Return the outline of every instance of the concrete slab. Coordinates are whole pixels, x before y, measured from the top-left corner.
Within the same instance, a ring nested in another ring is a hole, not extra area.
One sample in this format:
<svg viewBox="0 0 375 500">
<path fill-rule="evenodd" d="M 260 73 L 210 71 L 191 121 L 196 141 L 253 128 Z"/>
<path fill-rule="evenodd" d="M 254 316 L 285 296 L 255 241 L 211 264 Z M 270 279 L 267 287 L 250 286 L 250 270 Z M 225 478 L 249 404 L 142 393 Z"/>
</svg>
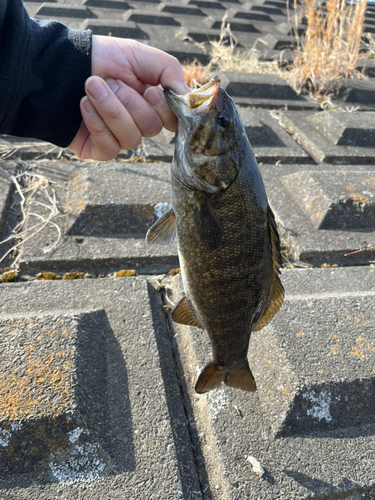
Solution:
<svg viewBox="0 0 375 500">
<path fill-rule="evenodd" d="M 270 204 L 274 210 L 282 239 L 290 251 L 291 257 L 319 265 L 326 263 L 344 265 L 370 264 L 375 258 L 374 205 L 375 195 L 374 172 L 364 165 L 354 167 L 344 165 L 340 167 L 323 164 L 318 167 L 310 165 L 301 167 L 289 166 L 278 167 L 262 166 L 262 172 Z"/>
<path fill-rule="evenodd" d="M 43 16 L 48 17 L 52 19 L 63 17 L 64 18 L 82 18 L 84 19 L 89 18 L 96 17 L 86 4 L 85 6 L 73 5 L 59 5 L 55 3 L 48 2 L 44 2 L 41 6 L 36 12 L 36 16 Z"/>
<path fill-rule="evenodd" d="M 317 103 L 305 96 L 297 95 L 293 89 L 289 86 L 285 80 L 275 75 L 268 75 L 228 72 L 220 73 L 221 84 L 238 105 L 258 107 L 264 107 L 270 109 L 284 108 L 291 109 L 313 109 L 317 107 Z"/>
<path fill-rule="evenodd" d="M 48 459 L 61 448 L 68 453 L 80 446 L 96 448 L 102 459 L 105 454 L 100 443 L 105 429 L 107 399 L 105 382 L 107 369 L 105 361 L 106 340 L 111 334 L 104 312 L 100 310 L 86 313 L 4 316 L 0 317 L 1 344 L 0 375 L 0 433 L 1 437 L 0 466 L 3 474 L 33 472 L 42 460 Z M 108 459 L 104 462 L 100 459 L 103 469 Z"/>
<path fill-rule="evenodd" d="M 257 393 L 246 393 L 223 386 L 205 395 L 194 394 L 193 389 L 198 373 L 210 358 L 210 348 L 207 334 L 199 329 L 174 324 L 176 343 L 185 371 L 186 385 L 193 403 L 193 409 L 206 460 L 208 475 L 218 499 L 325 499 L 330 498 L 373 499 L 375 495 L 374 464 L 375 425 L 372 421 L 372 394 L 375 375 L 373 371 L 374 361 L 373 343 L 374 269 L 343 268 L 327 269 L 294 270 L 283 273 L 282 280 L 286 289 L 286 302 L 270 326 L 252 336 L 249 352 L 249 360 L 258 384 Z M 285 398 L 292 402 L 288 383 L 299 377 L 306 383 L 305 399 L 295 399 L 287 418 L 298 414 L 305 422 L 303 430 L 297 417 L 290 423 L 290 427 L 282 438 L 272 426 L 283 413 L 279 403 Z M 355 386 L 369 392 L 356 408 L 350 398 L 355 397 Z M 175 278 L 175 301 L 181 290 L 180 280 Z M 265 472 L 261 475 L 252 464 L 255 458 Z M 272 397 L 268 391 L 272 391 L 274 405 L 263 403 Z M 358 357 L 356 347 L 363 353 L 364 358 Z M 331 346 L 341 351 L 335 355 L 332 351 Z M 339 390 L 334 395 L 328 390 Z"/>
<path fill-rule="evenodd" d="M 202 47 L 185 42 L 182 41 L 180 42 L 176 40 L 172 43 L 168 42 L 164 43 L 160 42 L 149 41 L 145 42 L 148 45 L 154 46 L 172 55 L 178 59 L 180 63 L 187 64 L 191 63 L 195 60 L 200 63 L 204 65 L 209 64 L 210 57 L 208 47 Z"/>
<path fill-rule="evenodd" d="M 340 91 L 340 93 L 337 99 L 348 104 L 349 105 L 358 107 L 362 110 L 375 110 L 375 104 L 374 98 L 375 88 L 375 82 L 371 79 L 369 80 L 345 80 L 344 86 Z M 375 27 L 366 26 L 364 31 L 375 33 Z"/>
<path fill-rule="evenodd" d="M 333 112 L 326 111 L 315 113 L 285 111 L 280 113 L 280 122 L 304 148 L 316 162 L 339 163 L 350 163 L 354 164 L 374 162 L 375 151 L 373 138 L 375 137 L 374 120 L 375 113 L 369 112 L 365 113 Z"/>
<path fill-rule="evenodd" d="M 1 234 L 6 217 L 7 211 L 11 197 L 13 188 L 12 187 L 12 182 L 11 177 L 15 171 L 15 164 L 6 164 L 0 162 L 0 234 Z"/>
<path fill-rule="evenodd" d="M 252 110 L 245 108 L 237 108 L 256 158 L 258 162 L 272 163 L 281 162 L 301 163 L 311 161 L 311 158 L 302 149 L 279 124 L 278 121 L 272 118 L 268 111 L 260 109 Z M 143 150 L 147 158 L 153 161 L 171 161 L 174 153 L 175 135 L 169 131 L 163 130 L 159 135 L 153 138 L 144 138 L 142 142 Z"/>
<path fill-rule="evenodd" d="M 18 392 L 11 383 L 7 397 L 14 396 L 16 404 L 5 409 L 2 397 L 2 423 L 6 415 L 11 425 L 2 429 L 2 453 L 9 450 L 13 442 L 21 438 L 34 458 L 29 471 L 8 473 L 2 468 L 0 478 L 1 498 L 26 500 L 59 498 L 68 499 L 140 498 L 161 499 L 197 499 L 202 497 L 189 441 L 181 442 L 184 433 L 189 437 L 179 395 L 174 396 L 174 418 L 180 410 L 180 421 L 171 423 L 168 407 L 170 403 L 165 389 L 158 349 L 159 339 L 166 334 L 161 322 L 155 323 L 148 292 L 147 281 L 138 278 L 18 283 L 0 286 L 0 314 L 2 329 L 2 344 L 9 346 L 2 353 L 1 364 L 11 363 L 1 377 L 15 378 L 22 386 Z M 57 425 L 54 414 L 64 402 L 71 421 L 65 428 L 59 427 L 62 438 L 59 442 L 49 428 Z M 38 455 L 32 444 L 45 442 L 46 456 Z M 87 432 L 84 418 L 98 423 Z M 34 433 L 17 428 L 20 424 L 35 428 Z M 54 398 L 49 398 L 54 383 L 61 392 L 55 391 Z M 173 389 L 173 370 L 166 384 Z M 23 391 L 33 396 L 34 400 L 21 397 Z M 175 448 L 175 438 L 179 444 L 178 454 Z M 175 429 L 179 429 L 179 436 L 174 438 Z M 96 434 L 102 432 L 100 444 Z M 9 356 L 12 347 L 15 355 Z M 39 375 L 34 377 L 35 369 Z"/>
<path fill-rule="evenodd" d="M 151 272 L 160 271 L 165 272 L 178 263 L 176 245 L 163 246 L 146 244 L 145 235 L 148 228 L 169 208 L 170 194 L 170 165 L 161 163 L 108 163 L 92 166 L 53 162 L 41 162 L 38 171 L 53 183 L 60 212 L 52 221 L 57 227 L 49 223 L 33 237 L 24 242 L 21 250 L 20 265 L 22 271 L 33 274 L 43 270 L 90 270 L 98 273 L 102 267 L 106 267 L 107 271 L 128 268 Z M 36 200 L 44 204 L 34 204 L 31 212 L 40 217 L 48 217 L 51 209 L 44 206 L 51 205 L 44 192 L 40 192 Z M 35 224 L 35 215 L 29 215 L 28 226 Z"/>
<path fill-rule="evenodd" d="M 90 29 L 95 35 L 113 36 L 123 38 L 131 38 L 139 40 L 147 40 L 150 38 L 147 32 L 143 30 L 133 22 L 125 22 L 121 20 L 113 20 L 91 19 L 87 19 L 80 24 L 80 29 Z"/>
</svg>

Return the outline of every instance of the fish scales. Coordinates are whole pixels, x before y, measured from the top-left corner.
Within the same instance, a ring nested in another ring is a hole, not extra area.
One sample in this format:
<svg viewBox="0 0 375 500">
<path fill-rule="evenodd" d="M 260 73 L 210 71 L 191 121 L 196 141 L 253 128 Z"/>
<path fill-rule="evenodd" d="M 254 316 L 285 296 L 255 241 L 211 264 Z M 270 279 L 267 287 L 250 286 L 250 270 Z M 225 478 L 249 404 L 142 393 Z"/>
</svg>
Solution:
<svg viewBox="0 0 375 500">
<path fill-rule="evenodd" d="M 279 240 L 272 212 L 268 205 L 263 183 L 253 153 L 233 102 L 219 84 L 218 77 L 214 77 L 206 86 L 185 96 L 179 96 L 167 90 L 167 99 L 178 118 L 178 127 L 174 160 L 172 164 L 172 210 L 158 221 L 147 233 L 148 242 L 168 243 L 177 235 L 179 258 L 185 294 L 172 313 L 172 319 L 177 322 L 206 328 L 212 347 L 212 360 L 201 373 L 196 385 L 197 393 L 207 392 L 223 382 L 230 386 L 252 391 L 256 388 L 247 360 L 247 354 L 251 332 L 262 327 L 270 321 L 282 304 L 284 292 L 278 276 L 281 263 Z"/>
<path fill-rule="evenodd" d="M 272 268 L 271 252 L 266 249 L 270 246 L 266 214 L 258 214 L 258 218 L 263 220 L 263 224 L 256 225 L 252 224 L 252 204 L 248 203 L 251 191 L 244 186 L 249 187 L 247 170 L 243 168 L 237 179 L 213 205 L 222 224 L 223 238 L 218 250 L 210 250 L 198 238 L 194 223 L 188 216 L 189 204 L 195 196 L 175 181 L 172 192 L 173 198 L 172 204 L 176 215 L 180 264 L 186 296 L 191 301 L 211 339 L 215 359 L 225 366 L 238 363 L 242 365 L 247 356 L 247 343 L 254 318 L 262 311 L 266 304 L 272 281 L 272 275 L 263 271 L 264 267 Z M 253 295 L 259 297 L 258 301 L 251 300 Z"/>
</svg>

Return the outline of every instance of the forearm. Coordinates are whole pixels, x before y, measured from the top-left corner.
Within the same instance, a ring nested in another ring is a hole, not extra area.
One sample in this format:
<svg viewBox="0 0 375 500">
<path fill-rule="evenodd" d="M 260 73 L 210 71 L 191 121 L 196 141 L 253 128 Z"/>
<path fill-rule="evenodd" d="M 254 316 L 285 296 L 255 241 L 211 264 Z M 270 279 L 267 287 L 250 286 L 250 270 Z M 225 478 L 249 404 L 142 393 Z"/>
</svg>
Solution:
<svg viewBox="0 0 375 500">
<path fill-rule="evenodd" d="M 44 22 L 29 19 L 21 0 L 0 0 L 0 133 L 46 140 L 61 146 L 67 146 L 76 134 L 82 120 L 79 104 L 81 98 L 85 95 L 84 82 L 91 74 L 91 33 L 87 31 L 72 30 L 57 22 L 52 21 Z"/>
</svg>

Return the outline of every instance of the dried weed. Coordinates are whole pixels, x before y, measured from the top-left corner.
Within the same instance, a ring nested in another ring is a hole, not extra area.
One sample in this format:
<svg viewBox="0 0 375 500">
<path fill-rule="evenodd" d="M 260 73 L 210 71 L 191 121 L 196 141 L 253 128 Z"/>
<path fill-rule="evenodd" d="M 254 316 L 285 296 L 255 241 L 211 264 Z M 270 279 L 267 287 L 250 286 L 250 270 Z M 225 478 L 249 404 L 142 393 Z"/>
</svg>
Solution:
<svg viewBox="0 0 375 500">
<path fill-rule="evenodd" d="M 306 36 L 298 36 L 298 26 L 301 13 L 295 0 L 294 0 L 296 49 L 292 52 L 293 62 L 286 68 L 280 64 L 281 60 L 267 61 L 261 61 L 259 50 L 252 48 L 242 51 L 237 48 L 238 42 L 224 16 L 221 26 L 221 33 L 219 41 L 210 41 L 211 59 L 207 66 L 194 62 L 184 67 L 187 82 L 189 86 L 196 87 L 205 83 L 214 72 L 234 71 L 251 73 L 272 74 L 283 78 L 292 86 L 297 93 L 307 93 L 321 102 L 325 106 L 331 106 L 330 99 L 337 91 L 343 79 L 356 78 L 361 79 L 365 78 L 364 74 L 356 69 L 360 58 L 375 55 L 375 41 L 371 34 L 367 34 L 367 51 L 364 55 L 360 53 L 367 0 L 360 0 L 347 4 L 345 0 L 328 0 L 324 9 L 319 0 L 304 0 L 304 9 L 302 14 L 306 16 L 307 24 Z"/>
<path fill-rule="evenodd" d="M 351 1 L 349 5 L 343 0 L 327 0 L 325 10 L 318 0 L 304 0 L 304 7 L 307 20 L 307 29 L 305 38 L 301 39 L 296 31 L 297 48 L 294 53 L 294 60 L 288 74 L 287 79 L 297 92 L 306 92 L 318 99 L 326 99 L 338 89 L 340 80 L 350 78 L 364 78 L 363 74 L 356 69 L 360 54 L 360 47 L 362 39 L 364 18 L 367 4 L 367 0 Z M 298 3 L 294 0 L 294 7 L 296 13 Z"/>
</svg>

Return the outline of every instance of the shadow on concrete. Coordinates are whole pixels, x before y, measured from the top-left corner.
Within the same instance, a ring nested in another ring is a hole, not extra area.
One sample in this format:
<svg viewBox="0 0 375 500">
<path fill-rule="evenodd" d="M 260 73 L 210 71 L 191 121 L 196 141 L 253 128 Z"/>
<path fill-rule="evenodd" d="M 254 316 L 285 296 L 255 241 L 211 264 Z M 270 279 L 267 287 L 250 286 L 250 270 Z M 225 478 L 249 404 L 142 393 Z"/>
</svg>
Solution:
<svg viewBox="0 0 375 500">
<path fill-rule="evenodd" d="M 127 370 L 121 348 L 114 334 L 104 310 L 100 309 L 84 315 L 77 338 L 76 367 L 78 383 L 75 392 L 78 407 L 71 413 L 67 412 L 60 415 L 61 422 L 57 433 L 56 428 L 59 420 L 52 416 L 34 420 L 27 419 L 22 425 L 26 432 L 20 433 L 23 441 L 27 440 L 24 456 L 17 460 L 16 466 L 8 467 L 8 473 L 4 473 L 4 466 L 0 475 L 0 490 L 10 490 L 59 482 L 80 482 L 103 476 L 111 476 L 126 472 L 134 471 L 136 467 L 134 451 L 133 428 L 129 394 Z M 35 449 L 41 448 L 43 452 L 32 461 L 33 448 L 28 449 L 33 445 Z M 47 434 L 37 433 L 38 428 L 46 429 Z M 72 433 L 79 431 L 76 439 L 72 439 Z M 92 340 L 100 337 L 100 342 Z"/>
<path fill-rule="evenodd" d="M 210 489 L 202 451 L 199 445 L 200 441 L 194 419 L 194 415 L 187 389 L 182 367 L 174 337 L 174 331 L 170 328 L 169 321 L 162 313 L 161 308 L 164 304 L 162 293 L 158 292 L 149 284 L 149 291 L 152 307 L 153 320 L 161 365 L 162 374 L 165 385 L 166 396 L 179 468 L 179 472 L 182 485 L 183 497 L 196 500 L 200 499 L 209 500 L 213 498 Z"/>
</svg>

